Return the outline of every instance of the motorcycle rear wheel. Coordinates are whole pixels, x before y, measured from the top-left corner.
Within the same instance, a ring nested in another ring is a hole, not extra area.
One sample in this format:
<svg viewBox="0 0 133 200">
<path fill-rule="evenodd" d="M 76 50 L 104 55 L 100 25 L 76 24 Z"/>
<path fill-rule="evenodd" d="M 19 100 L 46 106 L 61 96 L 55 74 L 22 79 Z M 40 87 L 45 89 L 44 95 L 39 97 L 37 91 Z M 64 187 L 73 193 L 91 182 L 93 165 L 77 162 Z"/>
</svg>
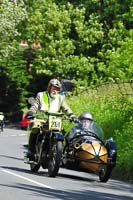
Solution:
<svg viewBox="0 0 133 200">
<path fill-rule="evenodd" d="M 60 166 L 62 155 L 62 143 L 61 141 L 57 141 L 57 143 L 53 145 L 51 152 L 51 153 L 48 163 L 48 173 L 50 177 L 56 177 L 58 173 Z"/>
</svg>

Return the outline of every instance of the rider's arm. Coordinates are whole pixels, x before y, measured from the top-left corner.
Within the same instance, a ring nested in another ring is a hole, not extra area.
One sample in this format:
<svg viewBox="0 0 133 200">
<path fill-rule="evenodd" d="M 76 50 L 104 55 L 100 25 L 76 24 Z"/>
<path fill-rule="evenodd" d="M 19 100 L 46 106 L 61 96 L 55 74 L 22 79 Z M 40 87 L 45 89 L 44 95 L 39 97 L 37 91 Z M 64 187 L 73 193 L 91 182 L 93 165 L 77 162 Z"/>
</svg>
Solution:
<svg viewBox="0 0 133 200">
<path fill-rule="evenodd" d="M 72 127 L 68 136 L 67 135 L 68 141 L 69 141 L 73 139 L 74 137 L 74 135 L 75 137 L 77 133 L 80 134 L 81 130 L 79 127 L 80 126 L 75 125 L 77 126 Z"/>
<path fill-rule="evenodd" d="M 61 109 L 69 116 L 75 116 L 73 113 L 73 112 L 67 104 L 65 100 L 65 96 L 61 96 L 61 100 L 62 104 L 61 105 Z"/>
<path fill-rule="evenodd" d="M 39 110 L 40 106 L 40 97 L 41 93 L 37 93 L 37 95 L 33 104 L 30 108 L 29 111 L 31 111 L 35 113 Z"/>
<path fill-rule="evenodd" d="M 67 137 L 68 141 L 69 141 L 74 137 L 75 133 L 75 127 L 72 127 L 68 136 Z"/>
</svg>

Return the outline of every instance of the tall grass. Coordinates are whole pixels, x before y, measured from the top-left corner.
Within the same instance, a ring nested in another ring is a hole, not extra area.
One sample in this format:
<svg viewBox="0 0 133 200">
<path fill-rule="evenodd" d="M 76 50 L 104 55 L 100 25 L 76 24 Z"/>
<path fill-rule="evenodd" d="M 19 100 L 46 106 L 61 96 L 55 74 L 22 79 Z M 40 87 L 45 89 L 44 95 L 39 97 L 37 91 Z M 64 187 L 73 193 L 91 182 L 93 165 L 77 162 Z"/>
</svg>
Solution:
<svg viewBox="0 0 133 200">
<path fill-rule="evenodd" d="M 106 87 L 106 90 L 105 88 L 98 91 L 92 90 L 86 90 L 86 92 L 82 92 L 78 94 L 75 96 L 67 97 L 67 101 L 70 106 L 76 115 L 77 116 L 79 116 L 82 112 L 86 111 L 90 112 L 93 116 L 95 121 L 103 128 L 105 135 L 105 140 L 108 138 L 112 137 L 116 143 L 117 147 L 117 162 L 116 166 L 114 170 L 114 175 L 116 178 L 119 177 L 123 180 L 133 180 L 133 124 L 133 98 L 132 94 L 128 95 L 122 95 L 121 91 L 120 90 L 113 87 Z M 66 130 L 68 133 L 72 125 L 66 124 L 65 125 Z"/>
</svg>

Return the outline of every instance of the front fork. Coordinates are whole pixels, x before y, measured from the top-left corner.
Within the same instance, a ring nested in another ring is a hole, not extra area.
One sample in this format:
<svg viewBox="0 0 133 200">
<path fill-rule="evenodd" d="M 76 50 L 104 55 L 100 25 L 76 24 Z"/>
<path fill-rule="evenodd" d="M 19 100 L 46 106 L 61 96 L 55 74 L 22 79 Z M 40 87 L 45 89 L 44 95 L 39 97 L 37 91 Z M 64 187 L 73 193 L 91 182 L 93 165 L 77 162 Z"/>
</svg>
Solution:
<svg viewBox="0 0 133 200">
<path fill-rule="evenodd" d="M 49 154 L 50 155 L 52 148 L 53 144 L 55 144 L 59 141 L 63 141 L 62 142 L 64 141 L 64 137 L 62 133 L 63 132 L 52 132 L 51 130 L 49 137 L 49 152 L 48 150 Z"/>
</svg>

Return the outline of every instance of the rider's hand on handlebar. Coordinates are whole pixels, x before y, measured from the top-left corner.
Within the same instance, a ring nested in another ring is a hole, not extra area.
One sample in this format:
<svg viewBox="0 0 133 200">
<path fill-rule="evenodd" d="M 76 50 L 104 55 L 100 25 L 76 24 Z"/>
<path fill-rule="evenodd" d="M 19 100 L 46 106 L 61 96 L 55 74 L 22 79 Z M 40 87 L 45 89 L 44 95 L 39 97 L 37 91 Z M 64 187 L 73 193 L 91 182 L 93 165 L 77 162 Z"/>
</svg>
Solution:
<svg viewBox="0 0 133 200">
<path fill-rule="evenodd" d="M 29 119 L 34 118 L 34 113 L 32 111 L 28 111 L 30 112 L 27 112 L 26 117 L 27 119 L 31 118 Z"/>
<path fill-rule="evenodd" d="M 78 121 L 78 117 L 77 119 L 76 116 L 72 114 L 70 117 L 70 121 L 73 122 L 78 123 L 79 119 Z"/>
</svg>

